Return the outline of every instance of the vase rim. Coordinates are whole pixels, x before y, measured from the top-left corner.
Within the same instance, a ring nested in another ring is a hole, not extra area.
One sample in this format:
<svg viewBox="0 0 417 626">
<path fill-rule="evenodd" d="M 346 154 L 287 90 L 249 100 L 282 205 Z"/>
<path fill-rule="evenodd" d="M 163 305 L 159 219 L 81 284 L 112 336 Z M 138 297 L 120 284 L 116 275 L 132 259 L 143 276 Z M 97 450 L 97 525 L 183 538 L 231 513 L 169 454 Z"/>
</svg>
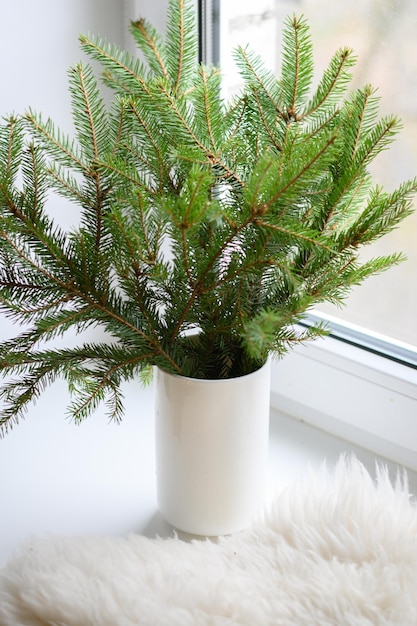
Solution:
<svg viewBox="0 0 417 626">
<path fill-rule="evenodd" d="M 211 384 L 215 383 L 220 384 L 230 383 L 232 381 L 236 381 L 241 380 L 254 375 L 262 370 L 267 368 L 271 362 L 271 357 L 268 357 L 264 364 L 255 370 L 247 374 L 242 375 L 228 378 L 209 379 L 190 377 L 192 376 L 183 376 L 178 374 L 174 374 L 167 372 L 158 366 L 154 366 L 158 371 L 166 376 L 176 379 L 180 379 L 184 381 L 188 381 L 198 383 L 207 384 Z"/>
</svg>

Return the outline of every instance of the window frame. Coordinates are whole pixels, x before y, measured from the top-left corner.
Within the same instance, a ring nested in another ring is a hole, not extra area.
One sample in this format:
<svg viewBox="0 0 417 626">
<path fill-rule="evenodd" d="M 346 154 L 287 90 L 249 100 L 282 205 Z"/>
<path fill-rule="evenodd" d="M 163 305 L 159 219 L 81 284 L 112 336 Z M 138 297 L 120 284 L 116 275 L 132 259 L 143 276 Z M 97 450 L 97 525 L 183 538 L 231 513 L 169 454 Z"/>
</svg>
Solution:
<svg viewBox="0 0 417 626">
<path fill-rule="evenodd" d="M 417 470 L 417 375 L 413 368 L 334 337 L 326 337 L 296 348 L 281 359 L 273 363 L 271 378 L 271 406 L 279 411 L 412 469 Z"/>
</svg>

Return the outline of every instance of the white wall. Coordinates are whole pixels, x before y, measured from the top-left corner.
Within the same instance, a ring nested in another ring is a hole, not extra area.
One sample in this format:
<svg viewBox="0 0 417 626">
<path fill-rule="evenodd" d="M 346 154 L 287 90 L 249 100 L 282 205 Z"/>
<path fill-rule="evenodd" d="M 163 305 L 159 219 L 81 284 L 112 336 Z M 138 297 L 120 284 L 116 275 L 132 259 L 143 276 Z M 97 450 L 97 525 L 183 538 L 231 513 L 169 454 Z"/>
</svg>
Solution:
<svg viewBox="0 0 417 626">
<path fill-rule="evenodd" d="M 127 15 L 132 3 L 121 0 L 42 0 L 19 0 L 7 3 L 7 8 L 2 8 L 0 26 L 0 72 L 1 80 L 0 103 L 0 115 L 23 111 L 29 106 L 50 115 L 66 128 L 70 126 L 69 99 L 67 95 L 67 68 L 85 57 L 79 48 L 78 34 L 100 34 L 119 45 L 123 45 L 126 31 Z"/>
</svg>

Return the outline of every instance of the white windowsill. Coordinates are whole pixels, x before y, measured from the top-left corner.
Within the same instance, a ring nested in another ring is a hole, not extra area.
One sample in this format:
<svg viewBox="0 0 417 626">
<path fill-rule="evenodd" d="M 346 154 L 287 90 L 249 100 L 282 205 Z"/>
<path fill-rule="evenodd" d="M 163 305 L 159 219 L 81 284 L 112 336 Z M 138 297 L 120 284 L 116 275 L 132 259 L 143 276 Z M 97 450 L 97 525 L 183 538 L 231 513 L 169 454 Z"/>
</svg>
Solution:
<svg viewBox="0 0 417 626">
<path fill-rule="evenodd" d="M 65 421 L 64 414 L 67 398 L 64 384 L 59 383 L 48 389 L 36 406 L 31 409 L 27 419 L 20 424 L 0 442 L 0 568 L 15 548 L 31 534 L 87 535 L 92 534 L 121 535 L 134 532 L 149 536 L 172 536 L 172 530 L 162 519 L 157 510 L 155 487 L 153 421 L 153 389 L 140 390 L 134 384 L 126 390 L 126 417 L 119 426 L 108 424 L 102 410 L 78 427 Z M 271 414 L 270 463 L 271 489 L 279 491 L 307 473 L 309 467 L 316 471 L 324 461 L 331 467 L 342 453 L 354 453 L 373 473 L 378 457 L 337 437 L 273 410 Z M 417 495 L 417 473 L 409 471 L 410 491 Z M 394 478 L 397 468 L 395 464 L 388 463 Z"/>
</svg>

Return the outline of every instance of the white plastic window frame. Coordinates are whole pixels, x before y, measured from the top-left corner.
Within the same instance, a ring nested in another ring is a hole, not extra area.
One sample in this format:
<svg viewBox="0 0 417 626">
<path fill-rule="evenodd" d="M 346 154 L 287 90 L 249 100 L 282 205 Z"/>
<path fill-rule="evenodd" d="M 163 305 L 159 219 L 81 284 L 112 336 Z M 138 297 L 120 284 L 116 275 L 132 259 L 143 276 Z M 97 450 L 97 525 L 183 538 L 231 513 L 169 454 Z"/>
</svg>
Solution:
<svg viewBox="0 0 417 626">
<path fill-rule="evenodd" d="M 274 361 L 272 368 L 271 406 L 275 409 L 410 468 L 417 470 L 417 370 L 409 366 L 368 350 L 333 337 L 327 337 L 294 349 L 279 361 Z M 168 0 L 155 0 L 151 4 L 144 0 L 128 0 L 132 7 L 133 2 L 136 15 L 146 15 L 158 28 L 163 28 Z M 210 12 L 210 0 L 204 0 L 206 10 Z M 210 15 L 203 23 L 210 24 Z"/>
<path fill-rule="evenodd" d="M 407 467 L 417 470 L 417 373 L 415 369 L 336 338 L 327 337 L 295 349 L 273 364 L 271 405 L 278 410 Z"/>
</svg>

